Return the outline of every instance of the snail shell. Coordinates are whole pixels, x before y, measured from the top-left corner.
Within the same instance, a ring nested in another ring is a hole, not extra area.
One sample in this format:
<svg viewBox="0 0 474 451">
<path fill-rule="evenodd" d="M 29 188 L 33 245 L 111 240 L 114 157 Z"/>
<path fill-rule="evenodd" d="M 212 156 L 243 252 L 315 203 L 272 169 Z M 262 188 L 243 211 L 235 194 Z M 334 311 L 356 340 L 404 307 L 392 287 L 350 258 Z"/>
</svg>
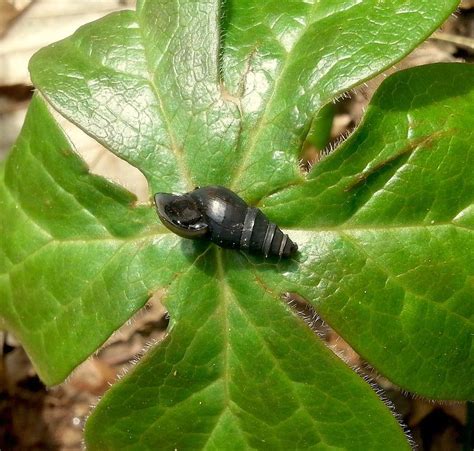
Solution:
<svg viewBox="0 0 474 451">
<path fill-rule="evenodd" d="M 241 249 L 263 254 L 265 258 L 272 256 L 287 258 L 295 254 L 298 248 L 296 244 L 273 223 L 257 208 L 250 207 L 234 192 L 222 186 L 208 186 L 199 188 L 191 192 L 180 195 L 164 193 L 157 193 L 154 197 L 158 215 L 163 224 L 171 231 L 184 238 L 208 240 L 223 248 Z"/>
</svg>

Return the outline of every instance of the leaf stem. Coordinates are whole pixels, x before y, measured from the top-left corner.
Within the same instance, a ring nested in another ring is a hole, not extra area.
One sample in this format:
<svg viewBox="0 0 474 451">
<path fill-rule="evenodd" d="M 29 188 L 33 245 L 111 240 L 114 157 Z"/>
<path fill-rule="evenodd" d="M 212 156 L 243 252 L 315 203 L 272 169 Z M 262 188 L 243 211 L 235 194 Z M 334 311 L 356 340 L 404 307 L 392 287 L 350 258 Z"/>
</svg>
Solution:
<svg viewBox="0 0 474 451">
<path fill-rule="evenodd" d="M 446 33 L 439 32 L 435 32 L 431 37 L 431 39 L 447 42 L 451 43 L 470 50 L 474 51 L 474 39 L 472 38 Z"/>
</svg>

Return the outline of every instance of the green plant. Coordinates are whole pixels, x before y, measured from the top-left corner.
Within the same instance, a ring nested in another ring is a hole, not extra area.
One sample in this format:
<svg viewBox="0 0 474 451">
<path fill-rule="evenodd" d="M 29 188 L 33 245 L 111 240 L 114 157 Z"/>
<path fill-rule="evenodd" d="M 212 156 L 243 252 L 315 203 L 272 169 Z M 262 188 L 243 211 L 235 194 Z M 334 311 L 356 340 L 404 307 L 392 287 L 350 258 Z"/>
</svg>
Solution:
<svg viewBox="0 0 474 451">
<path fill-rule="evenodd" d="M 134 196 L 90 172 L 56 124 L 42 98 L 35 94 L 21 133 L 8 159 L 0 165 L 0 309 L 3 326 L 19 337 L 45 383 L 58 384 L 159 289 L 166 290 L 165 303 L 172 319 L 167 338 L 147 353 L 138 366 L 106 395 L 87 422 L 86 439 L 90 449 L 294 449 L 298 448 L 403 449 L 410 447 L 396 420 L 368 384 L 329 351 L 300 318 L 281 299 L 282 293 L 297 292 L 376 369 L 404 389 L 435 399 L 474 399 L 472 354 L 474 185 L 473 168 L 474 68 L 468 65 L 436 64 L 396 73 L 382 84 L 356 133 L 306 175 L 297 164 L 315 113 L 340 94 L 389 67 L 427 37 L 458 5 L 454 0 L 280 2 L 276 1 L 144 1 L 133 11 L 115 13 L 78 30 L 73 36 L 42 50 L 32 58 L 30 69 L 34 85 L 54 108 L 123 159 L 143 171 L 152 192 L 186 191 L 197 185 L 220 184 L 230 187 L 284 228 L 301 248 L 296 260 L 278 262 L 190 242 L 168 233 L 158 222 L 151 205 L 136 205 Z"/>
</svg>

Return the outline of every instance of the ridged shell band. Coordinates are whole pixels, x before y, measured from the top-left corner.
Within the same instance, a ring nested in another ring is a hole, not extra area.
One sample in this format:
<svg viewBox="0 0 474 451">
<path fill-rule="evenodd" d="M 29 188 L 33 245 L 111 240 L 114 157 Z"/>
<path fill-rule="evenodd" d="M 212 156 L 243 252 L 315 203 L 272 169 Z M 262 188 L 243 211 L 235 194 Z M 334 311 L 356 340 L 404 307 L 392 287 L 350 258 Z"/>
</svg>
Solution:
<svg viewBox="0 0 474 451">
<path fill-rule="evenodd" d="M 254 226 L 256 217 L 259 210 L 256 208 L 249 207 L 247 210 L 243 226 L 240 242 L 241 249 L 249 249 Z"/>
<path fill-rule="evenodd" d="M 279 250 L 278 256 L 282 258 L 283 252 L 287 243 L 288 239 L 289 238 L 287 234 L 284 234 L 283 237 Z"/>
<path fill-rule="evenodd" d="M 272 223 L 269 223 L 266 232 L 264 240 L 262 249 L 265 256 L 267 258 L 270 252 L 271 245 L 274 237 L 276 228 L 276 224 Z"/>
</svg>

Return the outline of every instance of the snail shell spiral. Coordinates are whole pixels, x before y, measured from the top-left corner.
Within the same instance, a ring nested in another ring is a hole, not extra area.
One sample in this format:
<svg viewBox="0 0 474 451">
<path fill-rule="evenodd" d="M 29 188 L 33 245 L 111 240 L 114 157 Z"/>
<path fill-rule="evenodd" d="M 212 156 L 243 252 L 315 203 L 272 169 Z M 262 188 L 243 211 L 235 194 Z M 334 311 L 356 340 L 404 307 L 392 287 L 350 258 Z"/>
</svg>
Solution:
<svg viewBox="0 0 474 451">
<path fill-rule="evenodd" d="M 247 206 L 244 200 L 232 191 L 222 186 L 208 186 L 197 188 L 191 192 L 180 195 L 161 193 L 155 194 L 155 202 L 159 218 L 168 229 L 185 238 L 208 240 L 224 248 L 242 249 L 251 252 L 264 254 L 265 258 L 271 256 L 286 258 L 293 256 L 297 252 L 298 246 L 274 223 L 270 222 L 260 209 Z"/>
</svg>

